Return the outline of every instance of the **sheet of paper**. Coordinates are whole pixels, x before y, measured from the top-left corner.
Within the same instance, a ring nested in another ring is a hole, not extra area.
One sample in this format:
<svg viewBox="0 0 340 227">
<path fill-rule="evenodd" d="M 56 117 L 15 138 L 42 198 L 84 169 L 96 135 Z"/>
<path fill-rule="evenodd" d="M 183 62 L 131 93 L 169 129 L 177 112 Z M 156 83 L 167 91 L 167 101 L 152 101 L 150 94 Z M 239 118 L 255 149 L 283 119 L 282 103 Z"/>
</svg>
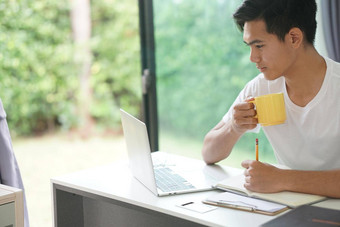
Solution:
<svg viewBox="0 0 340 227">
<path fill-rule="evenodd" d="M 204 204 L 200 202 L 184 202 L 186 203 L 177 204 L 177 206 L 182 208 L 190 210 L 201 213 L 205 213 L 209 211 L 217 209 L 217 207 Z"/>
</svg>

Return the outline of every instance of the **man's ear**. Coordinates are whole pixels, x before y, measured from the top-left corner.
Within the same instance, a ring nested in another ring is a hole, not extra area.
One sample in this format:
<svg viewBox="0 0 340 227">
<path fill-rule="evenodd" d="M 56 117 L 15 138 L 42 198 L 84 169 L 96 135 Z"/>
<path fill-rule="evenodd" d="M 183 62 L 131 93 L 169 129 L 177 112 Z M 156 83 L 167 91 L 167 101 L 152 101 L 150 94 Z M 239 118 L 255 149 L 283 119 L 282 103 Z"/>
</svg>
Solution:
<svg viewBox="0 0 340 227">
<path fill-rule="evenodd" d="M 293 48 L 297 48 L 301 46 L 303 42 L 304 34 L 299 28 L 295 27 L 291 28 L 287 35 L 288 40 L 292 46 Z"/>
</svg>

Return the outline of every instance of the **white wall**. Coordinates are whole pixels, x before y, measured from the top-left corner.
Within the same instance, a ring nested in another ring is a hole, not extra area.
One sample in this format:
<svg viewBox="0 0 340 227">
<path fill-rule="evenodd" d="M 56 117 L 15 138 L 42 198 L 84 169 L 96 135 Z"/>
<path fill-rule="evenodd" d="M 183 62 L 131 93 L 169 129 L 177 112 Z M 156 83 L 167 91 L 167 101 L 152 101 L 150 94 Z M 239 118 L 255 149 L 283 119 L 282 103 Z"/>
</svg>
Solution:
<svg viewBox="0 0 340 227">
<path fill-rule="evenodd" d="M 318 9 L 316 17 L 317 23 L 317 28 L 315 40 L 315 47 L 320 54 L 324 56 L 328 56 L 327 50 L 326 49 L 324 36 L 323 32 L 322 28 L 323 29 L 321 13 L 321 0 L 316 0 Z"/>
</svg>

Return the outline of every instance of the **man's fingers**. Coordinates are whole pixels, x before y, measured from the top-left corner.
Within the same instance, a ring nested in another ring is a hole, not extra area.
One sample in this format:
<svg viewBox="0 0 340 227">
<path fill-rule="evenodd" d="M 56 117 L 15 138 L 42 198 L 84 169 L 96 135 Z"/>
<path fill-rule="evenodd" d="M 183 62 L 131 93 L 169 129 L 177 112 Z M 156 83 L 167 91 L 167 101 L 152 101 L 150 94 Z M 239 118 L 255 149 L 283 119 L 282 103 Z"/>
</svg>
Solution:
<svg viewBox="0 0 340 227">
<path fill-rule="evenodd" d="M 257 119 L 248 117 L 246 118 L 234 118 L 234 123 L 238 125 L 239 126 L 255 125 L 255 127 L 257 123 Z"/>
<path fill-rule="evenodd" d="M 254 108 L 254 104 L 246 101 L 238 104 L 233 107 L 232 120 L 232 126 L 235 131 L 238 132 L 242 133 L 248 130 L 253 129 L 257 126 L 258 121 L 255 117 L 256 113 L 256 111 Z"/>
<path fill-rule="evenodd" d="M 246 182 L 245 184 L 244 182 L 244 187 L 247 189 L 251 188 L 250 187 L 250 183 Z"/>
<path fill-rule="evenodd" d="M 243 102 L 241 103 L 240 103 L 234 106 L 234 110 L 236 111 L 240 111 L 245 110 L 254 109 L 254 104 L 252 103 L 247 102 Z"/>
<path fill-rule="evenodd" d="M 246 110 L 242 110 L 234 111 L 233 115 L 234 119 L 243 119 L 248 118 L 252 119 L 256 114 L 256 111 L 253 109 L 248 109 Z"/>
<path fill-rule="evenodd" d="M 244 101 L 247 102 L 254 101 L 256 99 L 253 97 L 249 97 Z"/>
<path fill-rule="evenodd" d="M 250 165 L 251 161 L 252 160 L 244 160 L 243 162 L 242 160 L 241 166 L 244 168 L 248 169 Z"/>
</svg>

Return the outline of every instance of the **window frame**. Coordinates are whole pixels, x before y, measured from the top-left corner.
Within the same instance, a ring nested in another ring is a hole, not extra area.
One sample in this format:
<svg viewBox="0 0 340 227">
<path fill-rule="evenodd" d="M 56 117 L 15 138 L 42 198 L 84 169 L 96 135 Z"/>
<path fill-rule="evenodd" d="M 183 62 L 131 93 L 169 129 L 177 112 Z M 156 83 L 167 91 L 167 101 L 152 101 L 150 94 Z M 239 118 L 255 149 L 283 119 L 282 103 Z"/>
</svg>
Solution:
<svg viewBox="0 0 340 227">
<path fill-rule="evenodd" d="M 143 92 L 143 120 L 147 126 L 150 146 L 152 152 L 159 150 L 158 133 L 158 119 L 157 102 L 156 79 L 155 47 L 154 36 L 153 9 L 153 0 L 138 0 L 139 8 L 139 19 L 141 58 L 141 68 Z"/>
</svg>

